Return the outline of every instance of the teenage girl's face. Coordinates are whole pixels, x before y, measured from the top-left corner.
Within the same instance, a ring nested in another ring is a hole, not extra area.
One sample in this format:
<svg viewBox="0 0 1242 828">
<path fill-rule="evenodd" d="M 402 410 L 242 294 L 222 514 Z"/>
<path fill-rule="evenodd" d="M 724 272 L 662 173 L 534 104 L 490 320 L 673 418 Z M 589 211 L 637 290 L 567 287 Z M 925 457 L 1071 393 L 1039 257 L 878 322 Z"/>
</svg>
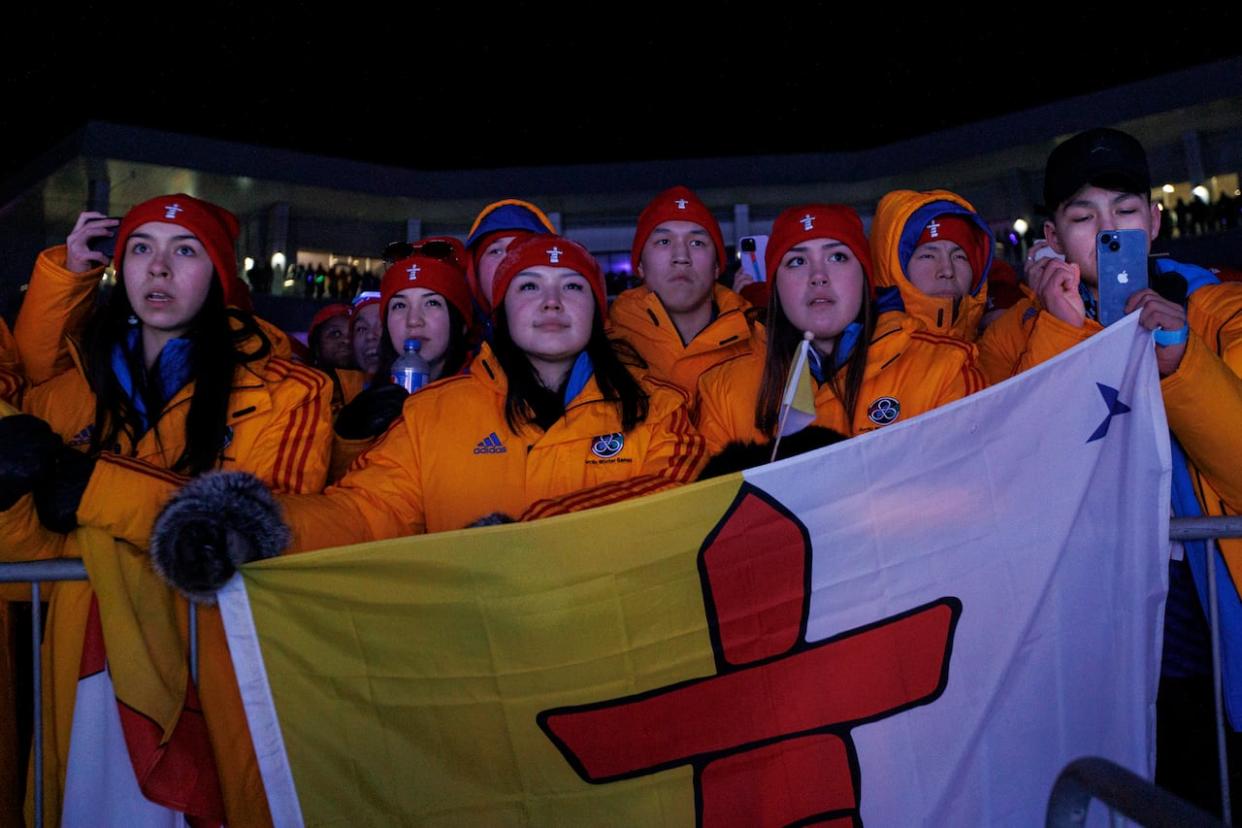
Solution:
<svg viewBox="0 0 1242 828">
<path fill-rule="evenodd" d="M 371 303 L 358 310 L 352 326 L 353 330 L 352 344 L 356 363 L 366 374 L 372 374 L 378 369 L 379 357 L 379 346 L 381 330 L 380 321 L 380 311 L 378 303 Z"/>
<path fill-rule="evenodd" d="M 419 354 L 429 363 L 431 379 L 437 379 L 441 375 L 451 336 L 451 320 L 447 300 L 440 294 L 425 288 L 413 287 L 400 290 L 389 300 L 387 311 L 387 333 L 394 348 L 398 354 L 403 352 L 405 339 L 415 339 L 421 342 Z"/>
<path fill-rule="evenodd" d="M 503 259 L 510 245 L 516 237 L 512 236 L 503 236 L 490 241 L 479 255 L 477 271 L 479 284 L 483 295 L 490 304 L 494 284 L 495 274 L 499 264 Z"/>
<path fill-rule="evenodd" d="M 127 296 L 135 314 L 149 332 L 158 332 L 163 340 L 184 335 L 204 304 L 214 277 L 214 266 L 203 245 L 190 231 L 179 225 L 162 222 L 148 222 L 139 227 L 127 238 L 122 267 L 122 276 Z"/>
<path fill-rule="evenodd" d="M 538 363 L 555 364 L 571 362 L 584 350 L 590 337 L 595 313 L 595 300 L 587 279 L 573 269 L 551 266 L 534 266 L 521 271 L 510 283 L 504 298 L 504 306 L 511 338 L 538 369 Z"/>
<path fill-rule="evenodd" d="M 776 286 L 783 313 L 798 331 L 811 331 L 814 344 L 824 355 L 831 353 L 833 341 L 859 314 L 866 282 L 862 265 L 846 245 L 832 238 L 817 238 L 798 243 L 782 256 L 776 274 Z"/>
</svg>

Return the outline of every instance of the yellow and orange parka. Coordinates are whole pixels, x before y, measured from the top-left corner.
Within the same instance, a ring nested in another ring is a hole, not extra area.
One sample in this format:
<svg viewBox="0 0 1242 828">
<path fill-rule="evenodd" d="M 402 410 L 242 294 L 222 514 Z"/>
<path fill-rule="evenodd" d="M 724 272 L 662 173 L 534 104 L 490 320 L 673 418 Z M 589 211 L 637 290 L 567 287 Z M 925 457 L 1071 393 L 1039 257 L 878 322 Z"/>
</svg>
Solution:
<svg viewBox="0 0 1242 828">
<path fill-rule="evenodd" d="M 1168 425 L 1185 452 L 1195 493 L 1205 516 L 1242 515 L 1242 283 L 1207 284 L 1190 293 L 1187 305 L 1187 319 L 1190 330 L 1183 358 L 1177 370 L 1160 380 Z M 1100 323 L 1087 318 L 1080 328 L 1064 322 L 1042 308 L 1037 298 L 1028 293 L 988 328 L 980 341 L 981 360 L 990 379 L 996 383 L 1043 362 L 1101 331 Z M 1242 593 L 1242 539 L 1220 538 L 1218 542 L 1238 591 Z"/>
<path fill-rule="evenodd" d="M 874 283 L 877 290 L 895 288 L 899 291 L 905 312 L 921 322 L 928 331 L 975 343 L 987 302 L 986 271 L 992 260 L 990 232 L 978 217 L 969 201 L 948 190 L 917 191 L 897 190 L 885 195 L 878 203 L 870 234 L 872 258 L 875 268 Z M 915 243 L 930 219 L 947 213 L 956 214 L 978 225 L 980 233 L 988 240 L 986 261 L 982 273 L 975 273 L 970 291 L 962 298 L 927 296 L 907 279 L 903 264 L 913 252 Z"/>
<path fill-rule="evenodd" d="M 194 388 L 192 381 L 169 400 L 154 426 L 132 446 L 123 438 L 115 453 L 101 453 L 77 513 L 80 528 L 64 536 L 41 527 L 29 495 L 0 517 L 0 559 L 84 558 L 91 581 L 52 584 L 43 660 L 45 756 L 44 763 L 44 820 L 58 824 L 85 631 L 93 596 L 97 598 L 116 696 L 171 734 L 181 714 L 186 684 L 186 603 L 151 571 L 145 552 L 154 518 L 185 478 L 169 470 L 184 451 L 185 422 Z M 219 468 L 249 471 L 278 492 L 307 493 L 323 489 L 331 447 L 330 384 L 325 375 L 291 361 L 269 355 L 237 368 L 229 401 L 226 440 L 220 451 Z M 199 682 L 197 690 L 219 774 L 224 808 L 229 824 L 268 824 L 270 818 L 218 611 L 212 606 L 199 609 Z M 28 391 L 23 409 L 47 421 L 70 447 L 88 447 L 96 404 L 75 347 L 69 347 L 72 368 Z"/>
<path fill-rule="evenodd" d="M 20 405 L 21 394 L 25 386 L 25 373 L 16 342 L 5 321 L 0 318 L 0 400 L 15 407 Z"/>
<path fill-rule="evenodd" d="M 420 533 L 461 529 L 495 512 L 524 520 L 588 508 L 659 491 L 695 480 L 706 459 L 703 440 L 691 424 L 683 393 L 671 386 L 645 377 L 639 380 L 649 397 L 649 414 L 642 423 L 624 434 L 616 404 L 604 399 L 593 377 L 570 403 L 563 416 L 544 432 L 531 424 L 514 432 L 503 415 L 508 381 L 489 346 L 484 344 L 468 373 L 441 380 L 408 397 L 402 413 L 377 444 L 363 454 L 343 479 L 318 496 L 280 498 L 297 549 L 319 548 Z"/>
<path fill-rule="evenodd" d="M 763 325 L 752 319 L 758 313 L 737 293 L 717 284 L 712 295 L 717 315 L 690 343 L 683 343 L 677 329 L 658 296 L 644 285 L 625 291 L 614 300 L 609 311 L 609 335 L 623 340 L 636 350 L 646 363 L 650 376 L 678 387 L 688 396 L 693 408 L 698 391 L 698 381 L 706 371 L 725 362 L 744 356 L 761 347 L 765 336 Z"/>
<path fill-rule="evenodd" d="M 816 416 L 813 425 L 829 428 L 850 437 L 909 419 L 984 388 L 986 383 L 976 364 L 974 347 L 955 338 L 928 333 L 915 319 L 896 311 L 882 314 L 871 341 L 858 407 L 851 418 L 827 381 L 819 385 L 815 397 Z M 697 424 L 712 454 L 718 453 L 730 442 L 766 442 L 769 438 L 756 427 L 755 417 L 763 371 L 764 353 L 760 351 L 709 371 L 701 380 Z"/>
</svg>

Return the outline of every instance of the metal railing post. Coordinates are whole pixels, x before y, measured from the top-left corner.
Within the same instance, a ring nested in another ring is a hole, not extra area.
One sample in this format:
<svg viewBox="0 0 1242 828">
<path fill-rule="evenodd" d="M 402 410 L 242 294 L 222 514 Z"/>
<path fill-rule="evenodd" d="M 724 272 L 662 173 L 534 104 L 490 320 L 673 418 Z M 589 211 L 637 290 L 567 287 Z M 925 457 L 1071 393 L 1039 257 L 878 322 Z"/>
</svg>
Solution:
<svg viewBox="0 0 1242 828">
<path fill-rule="evenodd" d="M 35 828 L 41 828 L 43 820 L 43 726 L 41 688 L 41 607 L 40 582 L 35 580 L 31 584 L 32 606 L 32 654 L 33 675 L 32 679 L 33 695 L 33 760 L 34 798 L 33 807 Z"/>
<path fill-rule="evenodd" d="M 1231 799 L 1226 742 L 1226 725 L 1224 707 L 1219 623 L 1218 582 L 1215 565 L 1217 556 L 1217 548 L 1214 539 L 1208 539 L 1205 544 L 1205 553 L 1208 579 L 1210 635 L 1212 651 L 1212 671 L 1217 731 L 1216 736 L 1218 756 L 1218 769 L 1220 777 L 1222 816 L 1225 826 L 1232 826 Z"/>
<path fill-rule="evenodd" d="M 188 627 L 187 632 L 189 664 L 191 679 L 195 687 L 195 692 L 198 692 L 198 641 L 197 618 L 197 606 L 193 601 L 187 602 L 188 610 Z"/>
</svg>

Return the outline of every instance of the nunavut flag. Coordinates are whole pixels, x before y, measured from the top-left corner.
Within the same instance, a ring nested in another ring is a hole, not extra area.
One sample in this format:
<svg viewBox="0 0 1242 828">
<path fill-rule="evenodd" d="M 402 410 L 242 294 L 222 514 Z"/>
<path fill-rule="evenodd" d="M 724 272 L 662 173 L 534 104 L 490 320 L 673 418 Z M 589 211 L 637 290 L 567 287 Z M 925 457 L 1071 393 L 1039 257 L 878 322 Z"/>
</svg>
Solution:
<svg viewBox="0 0 1242 828">
<path fill-rule="evenodd" d="M 1131 317 L 1030 373 L 922 417 L 759 469 L 600 509 L 522 525 L 491 527 L 318 552 L 250 565 L 221 593 L 221 605 L 273 816 L 280 825 L 754 825 L 817 822 L 834 825 L 1038 825 L 1054 778 L 1065 763 L 1084 755 L 1104 756 L 1149 777 L 1168 549 L 1169 446 L 1150 338 Z"/>
</svg>

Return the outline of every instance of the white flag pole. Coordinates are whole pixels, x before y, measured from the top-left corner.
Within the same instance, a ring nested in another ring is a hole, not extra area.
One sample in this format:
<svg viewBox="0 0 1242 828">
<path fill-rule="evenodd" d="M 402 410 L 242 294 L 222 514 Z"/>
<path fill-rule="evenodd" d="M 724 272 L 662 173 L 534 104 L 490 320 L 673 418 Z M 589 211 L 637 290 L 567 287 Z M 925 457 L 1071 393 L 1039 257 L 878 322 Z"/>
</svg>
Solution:
<svg viewBox="0 0 1242 828">
<path fill-rule="evenodd" d="M 772 451 L 769 462 L 775 461 L 785 425 L 796 394 L 797 388 L 800 382 L 801 373 L 805 368 L 811 341 L 813 337 L 812 331 L 805 331 L 794 360 L 793 368 L 787 377 L 786 385 L 780 409 L 780 414 Z"/>
</svg>

